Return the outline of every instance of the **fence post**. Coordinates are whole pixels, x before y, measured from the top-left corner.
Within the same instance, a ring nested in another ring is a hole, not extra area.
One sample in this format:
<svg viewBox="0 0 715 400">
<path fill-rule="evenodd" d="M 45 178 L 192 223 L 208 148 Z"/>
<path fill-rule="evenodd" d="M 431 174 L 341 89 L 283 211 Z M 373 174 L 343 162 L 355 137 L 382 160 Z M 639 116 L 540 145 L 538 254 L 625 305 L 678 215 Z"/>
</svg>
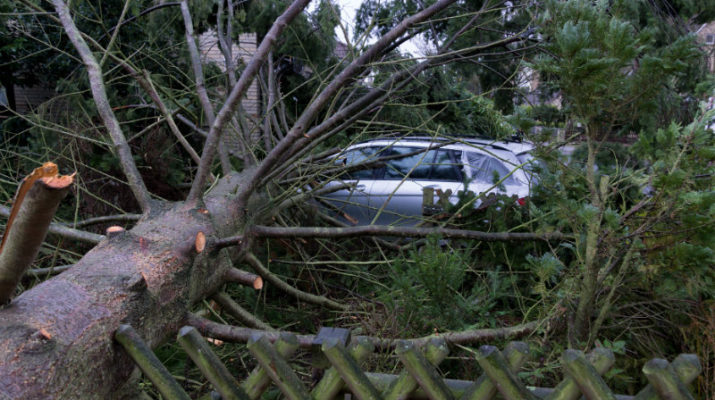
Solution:
<svg viewBox="0 0 715 400">
<path fill-rule="evenodd" d="M 310 398 L 308 391 L 298 377 L 287 363 L 270 343 L 266 337 L 262 335 L 252 335 L 247 344 L 248 349 L 267 373 L 271 379 L 286 397 L 291 400 L 306 400 Z"/>
<path fill-rule="evenodd" d="M 206 341 L 198 332 L 195 328 L 188 326 L 184 326 L 179 331 L 177 338 L 178 342 L 201 371 L 205 377 L 209 380 L 224 399 L 229 400 L 250 400 L 247 394 L 240 388 L 238 383 L 230 373 L 225 366 L 209 347 Z"/>
<path fill-rule="evenodd" d="M 475 383 L 470 386 L 465 392 L 462 397 L 463 400 L 489 400 L 493 398 L 497 391 L 496 387 L 490 380 L 486 373 L 482 373 Z M 506 347 L 504 351 L 504 355 L 508 363 L 511 370 L 516 374 L 527 359 L 529 350 L 525 342 L 510 342 Z"/>
<path fill-rule="evenodd" d="M 312 395 L 314 400 L 329 400 L 334 398 L 345 385 L 338 371 L 334 366 L 325 371 L 323 377 L 313 390 Z M 349 350 L 350 356 L 354 358 L 356 362 L 360 363 L 366 359 L 368 355 L 374 351 L 375 345 L 368 339 L 364 337 L 356 339 L 358 340 Z"/>
<path fill-rule="evenodd" d="M 169 399 L 190 400 L 190 398 L 156 356 L 153 352 L 130 325 L 120 325 L 115 334 L 115 338 L 124 348 L 134 361 L 148 378 L 157 388 L 163 397 Z"/>
<path fill-rule="evenodd" d="M 565 351 L 562 357 L 562 367 L 566 372 L 576 383 L 585 397 L 590 400 L 616 400 L 614 395 L 594 368 L 585 358 L 581 351 L 569 349 Z"/>
<path fill-rule="evenodd" d="M 477 361 L 504 398 L 510 400 L 538 400 L 538 398 L 534 395 L 523 385 L 514 372 L 510 368 L 508 363 L 503 355 L 496 347 L 484 345 L 479 348 L 476 357 Z"/>
<path fill-rule="evenodd" d="M 322 346 L 322 351 L 341 376 L 346 384 L 357 398 L 361 400 L 381 400 L 380 394 L 375 388 L 360 368 L 356 361 L 350 356 L 345 348 L 341 343 L 334 339 L 329 339 L 324 342 Z"/>
<path fill-rule="evenodd" d="M 558 384 L 554 390 L 546 399 L 549 400 L 576 400 L 581 396 L 581 392 L 574 379 L 567 375 L 562 382 Z M 613 352 L 609 349 L 601 347 L 595 349 L 587 356 L 587 360 L 591 363 L 598 374 L 602 375 L 610 369 L 615 360 Z"/>
<path fill-rule="evenodd" d="M 655 358 L 645 364 L 642 370 L 649 382 L 660 396 L 665 399 L 676 400 L 693 400 L 692 396 L 688 391 L 683 382 L 678 378 L 674 369 L 667 360 Z"/>
<path fill-rule="evenodd" d="M 264 368 L 259 363 L 242 384 L 241 386 L 252 400 L 258 399 L 266 389 L 270 383 L 270 378 Z M 291 334 L 281 333 L 275 344 L 276 350 L 280 356 L 287 359 L 298 349 L 299 345 L 296 336 Z"/>
<path fill-rule="evenodd" d="M 403 341 L 397 345 L 395 352 L 409 373 L 419 385 L 428 395 L 431 400 L 452 400 L 453 396 L 448 388 L 435 368 L 415 346 L 413 342 Z"/>
<path fill-rule="evenodd" d="M 388 389 L 384 400 L 404 400 L 417 388 L 418 384 L 416 380 L 410 375 L 408 371 L 403 371 Z M 425 356 L 430 363 L 435 366 L 439 365 L 450 352 L 444 339 L 438 338 L 433 338 L 428 343 L 425 350 Z"/>
</svg>

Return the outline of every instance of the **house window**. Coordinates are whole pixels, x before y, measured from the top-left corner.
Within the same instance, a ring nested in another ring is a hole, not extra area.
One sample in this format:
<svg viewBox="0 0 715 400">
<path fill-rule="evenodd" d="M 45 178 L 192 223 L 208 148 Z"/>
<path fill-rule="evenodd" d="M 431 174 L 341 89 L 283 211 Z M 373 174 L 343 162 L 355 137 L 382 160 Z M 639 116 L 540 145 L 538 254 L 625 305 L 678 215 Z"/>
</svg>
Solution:
<svg viewBox="0 0 715 400">
<path fill-rule="evenodd" d="M 707 34 L 706 37 L 706 44 L 710 45 L 714 45 L 715 43 L 715 34 Z"/>
</svg>

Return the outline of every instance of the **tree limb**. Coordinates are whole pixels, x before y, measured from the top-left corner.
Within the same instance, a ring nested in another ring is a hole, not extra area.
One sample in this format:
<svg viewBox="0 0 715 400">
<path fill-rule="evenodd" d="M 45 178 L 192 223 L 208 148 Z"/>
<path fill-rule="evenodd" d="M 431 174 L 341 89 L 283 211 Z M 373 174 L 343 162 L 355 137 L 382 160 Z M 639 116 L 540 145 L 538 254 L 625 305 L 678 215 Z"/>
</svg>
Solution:
<svg viewBox="0 0 715 400">
<path fill-rule="evenodd" d="M 196 92 L 209 125 L 212 125 L 215 119 L 215 115 L 214 110 L 209 98 L 204 82 L 204 76 L 199 51 L 194 37 L 193 24 L 187 0 L 182 0 L 180 6 L 184 22 L 186 40 L 196 84 Z M 223 173 L 228 174 L 231 168 L 227 153 L 222 146 L 221 157 L 221 162 Z M 199 164 L 200 160 L 196 162 Z"/>
<path fill-rule="evenodd" d="M 67 35 L 82 59 L 88 73 L 91 91 L 98 111 L 109 133 L 114 145 L 114 149 L 118 155 L 121 167 L 128 180 L 128 184 L 141 208 L 145 212 L 149 209 L 151 200 L 149 193 L 134 162 L 131 151 L 117 119 L 109 103 L 100 66 L 73 21 L 68 7 L 63 0 L 52 0 L 53 4 Z"/>
<path fill-rule="evenodd" d="M 253 287 L 254 289 L 258 290 L 262 289 L 263 285 L 263 279 L 258 275 L 236 268 L 232 268 L 227 271 L 224 278 L 227 282 L 231 282 Z"/>
<path fill-rule="evenodd" d="M 198 200 L 203 192 L 213 159 L 220 140 L 223 128 L 239 105 L 244 94 L 255 77 L 277 38 L 291 21 L 306 7 L 310 0 L 295 0 L 282 15 L 278 17 L 262 41 L 251 60 L 244 70 L 236 84 L 232 89 L 224 105 L 218 113 L 214 122 L 211 126 L 208 137 L 205 143 L 197 173 L 187 199 L 189 202 Z"/>
<path fill-rule="evenodd" d="M 251 233 L 257 237 L 276 238 L 338 238 L 372 236 L 410 237 L 424 237 L 434 234 L 438 234 L 445 238 L 466 239 L 471 239 L 483 241 L 530 241 L 541 240 L 545 241 L 556 240 L 565 240 L 571 237 L 560 232 L 542 233 L 500 232 L 488 232 L 446 228 L 424 228 L 400 226 L 392 226 L 374 225 L 338 228 L 332 227 L 276 227 L 256 225 L 251 228 Z"/>
<path fill-rule="evenodd" d="M 368 336 L 356 336 L 352 339 L 366 338 L 374 344 L 378 349 L 392 349 L 404 340 L 410 340 L 418 346 L 422 346 L 434 338 L 441 338 L 452 344 L 474 344 L 492 341 L 497 339 L 514 338 L 529 335 L 546 321 L 534 321 L 509 327 L 485 329 L 478 329 L 444 333 L 409 339 L 398 338 L 394 339 L 384 339 Z M 222 324 L 191 314 L 185 318 L 185 323 L 194 327 L 204 336 L 218 339 L 228 342 L 247 342 L 252 335 L 258 334 L 266 336 L 271 342 L 275 342 L 282 333 L 293 333 L 282 331 L 265 331 Z M 311 348 L 316 335 L 307 335 L 294 333 L 301 348 Z"/>
<path fill-rule="evenodd" d="M 66 196 L 73 181 L 73 176 L 58 176 L 56 164 L 47 163 L 27 177 L 29 178 L 39 170 L 54 167 L 49 176 L 45 175 L 33 181 L 26 180 L 22 183 L 31 185 L 24 193 L 22 185 L 17 192 L 23 196 L 17 196 L 15 206 L 18 210 L 8 222 L 3 236 L 2 247 L 0 251 L 0 305 L 7 303 L 14 293 L 17 286 L 25 272 L 33 262 L 48 231 L 49 226 L 61 200 Z"/>
</svg>

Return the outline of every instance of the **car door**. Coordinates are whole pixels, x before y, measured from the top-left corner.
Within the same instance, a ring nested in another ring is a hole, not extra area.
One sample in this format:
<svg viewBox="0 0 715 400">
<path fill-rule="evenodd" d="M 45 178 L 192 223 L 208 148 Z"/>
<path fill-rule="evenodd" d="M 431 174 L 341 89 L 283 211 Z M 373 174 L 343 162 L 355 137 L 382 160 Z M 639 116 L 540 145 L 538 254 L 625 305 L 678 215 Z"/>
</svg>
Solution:
<svg viewBox="0 0 715 400">
<path fill-rule="evenodd" d="M 380 153 L 381 158 L 392 158 L 385 162 L 385 167 L 378 172 L 369 192 L 369 204 L 374 213 L 373 223 L 384 225 L 415 225 L 423 220 L 423 191 L 425 187 L 433 187 L 435 191 L 440 190 L 445 191 L 450 190 L 452 194 L 451 201 L 456 202 L 457 192 L 463 188 L 461 181 L 461 164 L 459 156 L 453 150 L 439 149 L 427 150 L 427 148 L 394 145 Z"/>
<path fill-rule="evenodd" d="M 357 225 L 365 225 L 369 224 L 374 214 L 369 207 L 369 194 L 373 185 L 377 168 L 358 168 L 362 165 L 376 159 L 381 147 L 359 147 L 347 151 L 338 158 L 338 163 L 348 167 L 348 172 L 338 180 L 332 180 L 325 185 L 327 189 L 334 187 L 348 185 L 353 186 L 349 189 L 342 189 L 323 195 L 321 199 L 329 205 L 331 211 L 344 221 Z M 351 169 L 353 167 L 359 169 Z"/>
</svg>

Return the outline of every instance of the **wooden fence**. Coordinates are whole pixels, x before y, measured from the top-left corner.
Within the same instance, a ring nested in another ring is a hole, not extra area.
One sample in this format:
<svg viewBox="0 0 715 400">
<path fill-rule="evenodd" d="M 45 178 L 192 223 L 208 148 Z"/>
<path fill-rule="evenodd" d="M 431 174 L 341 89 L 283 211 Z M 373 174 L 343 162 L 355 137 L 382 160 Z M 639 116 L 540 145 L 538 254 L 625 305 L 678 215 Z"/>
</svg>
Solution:
<svg viewBox="0 0 715 400">
<path fill-rule="evenodd" d="M 681 354 L 671 362 L 661 359 L 654 359 L 646 363 L 642 370 L 649 383 L 635 396 L 615 395 L 601 377 L 614 364 L 614 354 L 610 349 L 598 348 L 588 354 L 575 350 L 566 350 L 561 357 L 564 380 L 554 388 L 529 387 L 521 382 L 516 374 L 528 358 L 528 346 L 522 342 L 510 342 L 502 352 L 494 346 L 481 346 L 475 353 L 475 360 L 484 372 L 476 381 L 444 379 L 435 368 L 449 353 L 447 342 L 437 338 L 418 349 L 412 342 L 404 341 L 397 345 L 395 352 L 405 369 L 398 375 L 364 372 L 359 365 L 374 351 L 374 346 L 367 338 L 361 338 L 348 345 L 349 335 L 343 330 L 327 329 L 328 334 L 317 334 L 314 344 L 319 347 L 326 367 L 321 380 L 310 390 L 293 370 L 287 361 L 299 347 L 297 339 L 293 334 L 282 334 L 273 344 L 263 335 L 252 336 L 246 345 L 258 365 L 240 385 L 229 372 L 196 329 L 192 327 L 184 327 L 179 331 L 177 340 L 210 383 L 222 399 L 256 400 L 271 386 L 275 385 L 288 400 L 329 400 L 347 391 L 360 400 L 397 400 L 401 399 L 470 400 L 503 398 L 509 400 L 561 400 L 585 398 L 591 400 L 694 399 L 686 386 L 702 372 L 697 355 Z M 134 330 L 129 325 L 122 325 L 114 335 L 165 399 L 188 399 L 190 398 Z"/>
</svg>

